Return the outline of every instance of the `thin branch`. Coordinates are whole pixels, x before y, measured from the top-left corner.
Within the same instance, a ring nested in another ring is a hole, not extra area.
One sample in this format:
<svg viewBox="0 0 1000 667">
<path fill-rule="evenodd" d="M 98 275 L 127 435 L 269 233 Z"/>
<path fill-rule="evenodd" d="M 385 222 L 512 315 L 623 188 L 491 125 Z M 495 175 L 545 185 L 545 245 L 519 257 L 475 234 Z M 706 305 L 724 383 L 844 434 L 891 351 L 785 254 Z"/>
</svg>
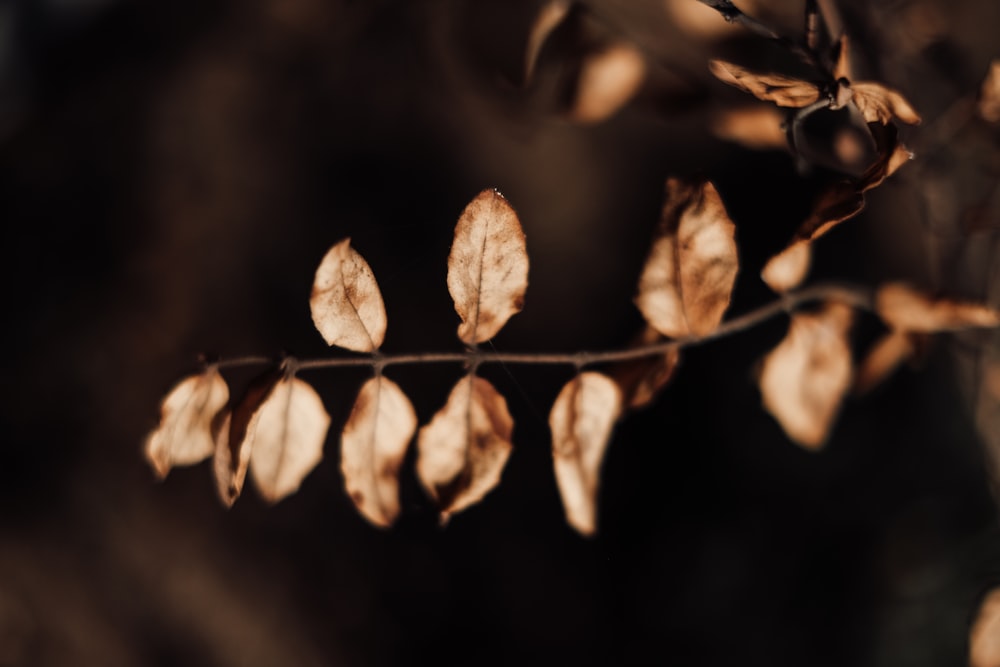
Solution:
<svg viewBox="0 0 1000 667">
<path fill-rule="evenodd" d="M 733 4 L 731 0 L 696 0 L 699 2 L 717 11 L 726 22 L 739 24 L 751 32 L 757 35 L 773 41 L 787 49 L 805 63 L 818 68 L 822 69 L 822 65 L 814 52 L 798 43 L 783 36 L 762 22 L 748 15 Z"/>
</svg>

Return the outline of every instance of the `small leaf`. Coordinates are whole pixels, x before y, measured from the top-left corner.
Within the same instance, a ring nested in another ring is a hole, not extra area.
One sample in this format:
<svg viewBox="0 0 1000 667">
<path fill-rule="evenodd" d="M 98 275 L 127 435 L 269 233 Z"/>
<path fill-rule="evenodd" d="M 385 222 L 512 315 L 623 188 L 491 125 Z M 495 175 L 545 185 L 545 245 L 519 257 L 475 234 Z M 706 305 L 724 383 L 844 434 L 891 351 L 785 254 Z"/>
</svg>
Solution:
<svg viewBox="0 0 1000 667">
<path fill-rule="evenodd" d="M 992 60 L 989 70 L 981 86 L 977 109 L 981 117 L 988 122 L 995 124 L 1000 123 L 1000 60 Z"/>
<path fill-rule="evenodd" d="M 867 122 L 878 122 L 884 124 L 890 123 L 894 117 L 908 124 L 917 124 L 921 123 L 921 118 L 902 94 L 878 83 L 870 82 L 859 82 L 851 85 L 853 93 L 853 102 Z"/>
<path fill-rule="evenodd" d="M 386 313 L 382 297 L 373 273 L 364 258 L 351 247 L 349 237 L 332 246 L 321 262 L 316 273 L 310 303 L 314 324 L 328 344 L 358 352 L 372 352 L 378 349 L 384 340 L 387 323 Z"/>
<path fill-rule="evenodd" d="M 322 459 L 323 448 L 330 422 L 330 418 L 317 392 L 306 382 L 291 376 L 285 376 L 276 386 L 260 407 L 255 416 L 255 426 L 250 433 L 250 469 L 256 487 L 266 502 L 275 503 L 298 490 L 303 480 Z"/>
<path fill-rule="evenodd" d="M 895 372 L 900 365 L 911 358 L 917 352 L 917 347 L 913 338 L 914 334 L 898 331 L 891 331 L 875 343 L 859 366 L 854 383 L 854 393 L 861 395 L 869 392 L 883 382 Z"/>
<path fill-rule="evenodd" d="M 779 423 L 790 439 L 809 449 L 818 449 L 824 444 L 851 380 L 852 364 L 847 335 L 853 319 L 853 311 L 843 304 L 831 302 L 816 314 L 799 313 L 792 315 L 790 327 L 784 340 L 764 359 L 759 380 L 764 406 Z"/>
<path fill-rule="evenodd" d="M 981 604 L 970 632 L 969 643 L 969 667 L 997 667 L 1000 663 L 1000 588 L 995 588 L 986 595 Z"/>
<path fill-rule="evenodd" d="M 765 74 L 755 73 L 737 65 L 719 60 L 711 60 L 708 65 L 713 75 L 723 82 L 741 89 L 762 100 L 769 101 L 783 107 L 798 108 L 805 107 L 818 101 L 820 97 L 820 89 L 815 84 L 792 77 L 776 74 Z"/>
<path fill-rule="evenodd" d="M 413 406 L 398 385 L 382 375 L 368 380 L 362 387 L 343 431 L 341 442 L 341 468 L 347 492 L 361 514 L 373 524 L 384 527 L 391 525 L 399 514 L 399 472 L 409 443 L 417 427 L 417 419 Z"/>
<path fill-rule="evenodd" d="M 795 240 L 780 253 L 771 258 L 765 265 L 761 273 L 761 278 L 770 288 L 779 293 L 783 293 L 800 285 L 807 275 L 811 262 L 812 251 L 810 242 L 806 240 Z"/>
<path fill-rule="evenodd" d="M 891 283 L 881 286 L 876 295 L 876 311 L 889 328 L 904 331 L 930 333 L 959 330 L 980 327 L 995 327 L 1000 325 L 1000 312 L 992 308 L 979 304 L 958 302 L 945 299 L 933 299 L 904 283 Z"/>
<path fill-rule="evenodd" d="M 252 380 L 231 413 L 227 413 L 216 442 L 214 462 L 214 473 L 220 498 L 226 507 L 231 507 L 241 493 L 250 460 L 253 436 L 262 406 L 285 373 L 283 369 L 271 369 Z"/>
<path fill-rule="evenodd" d="M 728 306 L 738 267 L 737 247 L 734 238 L 735 229 L 714 186 L 710 182 L 688 183 L 672 178 L 667 180 L 664 206 L 654 242 L 640 278 L 636 303 L 646 320 L 662 334 L 669 337 L 704 336 L 717 328 Z"/>
<path fill-rule="evenodd" d="M 737 143 L 747 148 L 755 150 L 787 149 L 787 137 L 783 126 L 785 121 L 784 113 L 771 106 L 759 105 L 754 107 L 716 112 L 711 119 L 711 131 L 718 138 Z M 695 2 L 690 4 L 698 6 Z"/>
<path fill-rule="evenodd" d="M 580 374 L 563 387 L 555 401 L 548 419 L 553 439 L 552 445 L 555 473 L 568 523 L 582 535 L 592 535 L 596 530 L 596 505 L 600 470 L 613 427 L 622 410 L 622 395 L 615 381 L 599 373 L 587 372 Z"/>
<path fill-rule="evenodd" d="M 540 52 L 547 38 L 563 21 L 567 15 L 572 4 L 569 0 L 546 0 L 540 9 L 531 27 L 526 48 L 524 80 L 526 84 L 531 82 Z"/>
<path fill-rule="evenodd" d="M 453 514 L 479 501 L 499 483 L 501 474 L 512 449 L 511 440 L 513 422 L 504 399 L 488 381 L 470 374 L 458 382 L 451 392 L 445 405 L 418 434 L 418 458 L 416 466 L 418 476 L 425 489 L 438 504 L 443 522 Z"/>
<path fill-rule="evenodd" d="M 145 445 L 146 457 L 160 479 L 164 478 L 173 466 L 182 466 L 195 464 L 211 456 L 215 448 L 215 437 L 213 426 L 229 399 L 228 387 L 215 366 L 210 366 L 202 373 L 185 378 L 172 389 L 162 401 L 160 411 L 161 415 L 158 427 L 148 435 Z"/>
<path fill-rule="evenodd" d="M 484 190 L 465 208 L 455 228 L 454 239 L 448 261 L 447 284 L 457 312 L 462 320 L 457 336 L 467 344 L 473 345 L 490 339 L 504 326 L 510 317 L 521 310 L 527 285 L 528 261 L 525 237 L 516 213 L 504 197 L 496 190 Z"/>
<path fill-rule="evenodd" d="M 651 403 L 672 378 L 680 359 L 679 349 L 671 348 L 665 354 L 622 362 L 614 365 L 609 375 L 617 384 L 621 392 L 624 406 L 630 409 L 639 409 Z M 652 327 L 647 325 L 629 347 L 632 348 L 650 345 L 666 340 Z"/>
<path fill-rule="evenodd" d="M 619 110 L 634 96 L 641 86 L 646 76 L 646 63 L 641 53 L 635 46 L 625 43 L 616 43 L 608 46 L 598 52 L 587 56 L 581 65 L 574 104 L 570 112 L 571 119 L 581 123 L 596 123 L 607 119 Z"/>
</svg>

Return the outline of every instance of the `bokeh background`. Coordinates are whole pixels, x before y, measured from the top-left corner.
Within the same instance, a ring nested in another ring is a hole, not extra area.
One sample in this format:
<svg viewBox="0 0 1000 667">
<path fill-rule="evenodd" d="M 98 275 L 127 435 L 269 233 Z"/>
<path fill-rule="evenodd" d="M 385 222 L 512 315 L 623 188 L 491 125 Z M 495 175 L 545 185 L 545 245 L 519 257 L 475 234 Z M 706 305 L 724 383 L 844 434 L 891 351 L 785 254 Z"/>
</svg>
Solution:
<svg viewBox="0 0 1000 667">
<path fill-rule="evenodd" d="M 497 490 L 442 529 L 412 474 L 412 454 L 404 469 L 403 518 L 388 532 L 365 524 L 342 489 L 336 441 L 364 372 L 311 373 L 334 420 L 326 457 L 297 494 L 269 508 L 248 489 L 230 512 L 218 504 L 208 464 L 175 471 L 159 484 L 140 453 L 143 437 L 156 423 L 159 398 L 195 367 L 198 353 L 328 355 L 309 318 L 308 297 L 315 267 L 330 244 L 350 235 L 379 278 L 389 312 L 388 352 L 457 349 L 455 316 L 445 287 L 445 262 L 456 217 L 478 190 L 497 186 L 519 211 L 533 259 L 526 307 L 493 342 L 498 350 L 567 351 L 625 346 L 642 322 L 631 302 L 667 175 L 706 174 L 716 183 L 737 225 L 743 267 L 731 312 L 744 312 L 774 298 L 756 276 L 766 259 L 784 245 L 828 173 L 799 173 L 788 153 L 752 151 L 712 136 L 711 114 L 752 102 L 707 75 L 709 55 L 779 61 L 782 55 L 690 1 L 588 1 L 575 26 L 640 45 L 650 72 L 636 98 L 603 124 L 567 121 L 566 107 L 583 42 L 569 29 L 553 34 L 531 86 L 522 82 L 524 44 L 538 4 L 530 1 L 248 0 L 7 0 L 0 2 L 0 219 L 3 228 L 4 352 L 0 361 L 0 665 L 404 665 L 610 664 L 939 666 L 963 663 L 968 626 L 980 594 L 1000 581 L 1000 543 L 987 446 L 1000 427 L 979 438 L 974 418 L 976 361 L 997 347 L 981 334 L 936 342 L 917 370 L 905 369 L 869 397 L 848 401 L 826 450 L 812 454 L 793 445 L 761 408 L 752 367 L 785 333 L 783 320 L 691 351 L 657 404 L 619 423 L 604 466 L 598 537 L 581 539 L 565 524 L 551 470 L 546 415 L 569 370 L 516 367 L 482 370 L 507 397 L 515 420 L 515 450 Z M 997 131 L 965 113 L 999 47 L 1000 6 L 990 0 L 882 0 L 841 5 L 866 78 L 886 81 L 908 94 L 926 121 L 903 136 L 919 158 L 870 196 L 867 211 L 819 242 L 814 276 L 870 284 L 893 277 L 970 298 L 999 299 L 990 268 L 999 226 Z M 430 367 L 392 370 L 425 422 L 443 402 L 461 369 Z M 800 2 L 759 0 L 743 6 L 792 35 L 802 27 Z M 855 332 L 859 351 L 879 333 L 877 323 L 863 318 Z"/>
</svg>

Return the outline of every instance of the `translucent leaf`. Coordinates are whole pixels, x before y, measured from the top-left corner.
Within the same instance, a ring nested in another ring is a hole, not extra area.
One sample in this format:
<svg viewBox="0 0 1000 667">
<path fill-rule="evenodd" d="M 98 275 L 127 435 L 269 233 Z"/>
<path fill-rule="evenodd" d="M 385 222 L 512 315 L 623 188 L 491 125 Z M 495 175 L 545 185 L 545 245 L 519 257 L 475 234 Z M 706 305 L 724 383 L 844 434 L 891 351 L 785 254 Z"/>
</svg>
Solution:
<svg viewBox="0 0 1000 667">
<path fill-rule="evenodd" d="M 571 119 L 581 123 L 596 123 L 607 119 L 619 110 L 634 96 L 641 86 L 646 76 L 646 63 L 640 51 L 633 45 L 626 43 L 617 43 L 609 46 L 585 58 L 581 66 L 574 103 L 570 113 Z"/>
<path fill-rule="evenodd" d="M 585 372 L 576 377 L 563 387 L 553 405 L 549 418 L 553 441 L 552 445 L 555 473 L 568 523 L 581 534 L 592 535 L 596 530 L 596 505 L 600 470 L 613 427 L 622 410 L 622 395 L 615 381 L 599 373 Z"/>
<path fill-rule="evenodd" d="M 792 77 L 776 74 L 765 74 L 755 73 L 732 63 L 719 60 L 710 60 L 709 69 L 719 80 L 748 92 L 759 99 L 772 102 L 782 107 L 799 108 L 807 106 L 819 100 L 821 91 L 815 84 Z"/>
<path fill-rule="evenodd" d="M 400 511 L 399 496 L 399 472 L 409 443 L 417 427 L 417 418 L 411 402 L 397 384 L 382 376 L 369 379 L 362 387 L 343 431 L 341 442 L 341 467 L 347 492 L 361 514 L 375 525 L 386 527 L 393 523 Z"/>
<path fill-rule="evenodd" d="M 438 504 L 443 522 L 451 515 L 479 501 L 499 483 L 501 473 L 512 450 L 511 437 L 513 422 L 504 399 L 487 380 L 470 375 L 459 381 L 450 393 L 446 404 L 418 434 L 418 458 L 416 466 L 418 476 L 423 486 Z"/>
<path fill-rule="evenodd" d="M 796 287 L 802 283 L 808 272 L 811 262 L 812 251 L 810 242 L 806 240 L 796 240 L 787 247 L 780 253 L 771 258 L 765 265 L 761 273 L 762 280 L 770 287 L 777 292 L 782 293 Z"/>
<path fill-rule="evenodd" d="M 912 334 L 898 331 L 890 331 L 873 345 L 859 366 L 856 375 L 854 385 L 854 392 L 858 394 L 864 394 L 870 391 L 890 377 L 900 365 L 911 358 L 916 352 L 917 348 L 914 342 Z"/>
<path fill-rule="evenodd" d="M 527 285 L 528 261 L 525 237 L 516 213 L 504 197 L 496 190 L 484 190 L 465 208 L 455 228 L 454 238 L 448 261 L 447 284 L 457 312 L 462 320 L 457 336 L 467 344 L 473 345 L 490 339 L 503 327 L 510 317 L 521 310 Z"/>
<path fill-rule="evenodd" d="M 667 180 L 664 206 L 654 242 L 640 278 L 636 303 L 646 320 L 663 335 L 674 338 L 705 335 L 717 328 L 728 306 L 738 267 L 737 247 L 734 238 L 735 226 L 729 218 L 717 192 L 711 182 L 688 183 L 672 178 Z"/>
<path fill-rule="evenodd" d="M 969 643 L 969 667 L 1000 667 L 1000 588 L 995 588 L 986 595 L 981 604 L 970 632 Z"/>
<path fill-rule="evenodd" d="M 958 302 L 945 299 L 934 299 L 903 283 L 889 283 L 879 288 L 876 295 L 876 312 L 890 328 L 905 331 L 930 333 L 980 327 L 995 327 L 1000 325 L 1000 312 L 992 308 L 979 304 Z"/>
<path fill-rule="evenodd" d="M 318 267 L 315 277 L 310 303 L 313 321 L 327 344 L 359 352 L 372 352 L 380 347 L 384 339 L 387 323 L 385 308 L 379 288 L 371 269 L 362 256 L 350 247 L 350 239 L 345 239 L 330 248 Z"/>
<path fill-rule="evenodd" d="M 878 122 L 887 125 L 894 117 L 908 124 L 917 124 L 921 123 L 921 118 L 902 94 L 878 83 L 870 82 L 859 82 L 851 85 L 854 104 L 861 112 L 867 122 Z"/>
<path fill-rule="evenodd" d="M 979 115 L 989 123 L 1000 123 L 1000 60 L 993 60 L 981 87 L 978 104 Z"/>
<path fill-rule="evenodd" d="M 608 374 L 617 384 L 621 392 L 623 405 L 630 409 L 639 409 L 651 403 L 672 377 L 680 359 L 679 349 L 673 348 L 663 354 L 655 356 L 622 362 L 614 365 Z M 666 340 L 652 327 L 647 325 L 630 347 L 642 347 Z"/>
<path fill-rule="evenodd" d="M 787 335 L 782 341 L 763 361 L 759 382 L 765 408 L 772 414 L 792 440 L 809 449 L 818 449 L 824 444 L 845 394 L 851 383 L 852 363 L 847 335 L 853 319 L 853 311 L 841 303 L 828 303 L 822 310 L 814 314 L 798 313 L 793 315 Z"/>
<path fill-rule="evenodd" d="M 241 398 L 231 413 L 227 413 L 216 442 L 214 462 L 214 471 L 218 493 L 224 505 L 229 508 L 239 496 L 242 490 L 250 459 L 253 436 L 263 403 L 267 400 L 275 386 L 286 375 L 282 369 L 272 369 L 252 380 Z"/>
<path fill-rule="evenodd" d="M 279 381 L 260 407 L 255 417 L 256 425 L 250 432 L 250 470 L 256 487 L 265 501 L 274 503 L 298 490 L 303 480 L 322 459 L 323 448 L 330 422 L 330 418 L 318 393 L 305 381 L 289 376 Z"/>
<path fill-rule="evenodd" d="M 170 391 L 161 404 L 159 426 L 146 438 L 145 449 L 146 457 L 158 476 L 163 479 L 173 466 L 182 466 L 195 464 L 211 456 L 215 448 L 215 433 L 212 426 L 217 426 L 217 418 L 229 399 L 228 387 L 215 366 L 211 366 L 202 373 L 185 378 Z"/>
<path fill-rule="evenodd" d="M 547 38 L 564 20 L 572 4 L 569 0 L 546 0 L 540 9 L 531 27 L 525 53 L 525 69 L 524 79 L 527 84 L 532 80 L 538 57 Z"/>
</svg>

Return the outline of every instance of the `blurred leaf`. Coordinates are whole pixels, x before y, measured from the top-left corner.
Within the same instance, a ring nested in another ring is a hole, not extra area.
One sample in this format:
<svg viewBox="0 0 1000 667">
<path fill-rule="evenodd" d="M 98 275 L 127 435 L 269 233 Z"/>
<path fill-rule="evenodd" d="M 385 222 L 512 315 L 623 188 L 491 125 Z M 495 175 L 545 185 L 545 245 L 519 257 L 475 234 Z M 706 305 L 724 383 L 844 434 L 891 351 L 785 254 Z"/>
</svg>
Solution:
<svg viewBox="0 0 1000 667">
<path fill-rule="evenodd" d="M 457 336 L 467 344 L 473 345 L 490 339 L 502 328 L 511 316 L 522 309 L 527 284 L 528 262 L 525 237 L 516 213 L 504 197 L 495 190 L 483 190 L 463 211 L 455 228 L 454 239 L 448 260 L 447 284 L 457 312 L 462 320 Z"/>
<path fill-rule="evenodd" d="M 995 327 L 1000 325 L 1000 311 L 981 304 L 957 302 L 945 299 L 933 299 L 908 285 L 901 283 L 888 283 L 879 288 L 876 295 L 876 312 L 890 328 L 903 331 L 931 333 L 981 327 Z"/>
<path fill-rule="evenodd" d="M 563 22 L 573 3 L 568 0 L 546 0 L 543 4 L 535 18 L 530 30 L 525 53 L 525 64 L 524 81 L 528 85 L 532 80 L 539 55 L 544 44 L 549 35 Z"/>
<path fill-rule="evenodd" d="M 708 182 L 691 183 L 672 178 L 667 180 L 665 198 L 660 221 L 651 249 L 640 278 L 636 303 L 646 320 L 662 334 L 672 338 L 706 335 L 717 328 L 729 303 L 738 268 L 737 248 L 734 238 L 735 229 L 714 186 Z"/>
<path fill-rule="evenodd" d="M 982 84 L 979 95 L 978 108 L 979 115 L 988 122 L 996 124 L 1000 122 L 1000 60 L 992 60 L 989 70 Z"/>
<path fill-rule="evenodd" d="M 630 409 L 638 409 L 650 404 L 672 377 L 680 359 L 680 351 L 674 348 L 661 355 L 626 361 L 614 365 L 608 374 L 617 384 L 622 393 L 624 406 Z M 664 337 L 651 326 L 647 325 L 629 347 L 641 347 L 664 341 Z"/>
<path fill-rule="evenodd" d="M 379 288 L 371 269 L 363 257 L 352 248 L 349 237 L 332 246 L 321 262 L 316 273 L 310 303 L 313 321 L 328 345 L 333 345 L 358 352 L 372 352 L 379 348 L 384 340 L 387 323 L 385 308 Z"/>
<path fill-rule="evenodd" d="M 375 525 L 386 527 L 393 523 L 400 511 L 399 496 L 399 472 L 409 443 L 417 427 L 417 418 L 413 407 L 406 395 L 395 383 L 383 376 L 370 378 L 362 387 L 343 431 L 341 442 L 341 467 L 347 492 L 361 514 Z"/>
<path fill-rule="evenodd" d="M 986 595 L 981 604 L 970 632 L 969 641 L 969 667 L 1000 667 L 1000 588 L 995 588 Z"/>
<path fill-rule="evenodd" d="M 867 393 L 883 382 L 895 372 L 900 365 L 910 359 L 918 350 L 913 338 L 914 334 L 898 331 L 890 331 L 876 342 L 868 352 L 857 371 L 853 389 L 856 394 L 863 394 Z"/>
<path fill-rule="evenodd" d="M 718 138 L 737 143 L 747 148 L 755 150 L 787 149 L 787 137 L 784 129 L 785 115 L 771 106 L 760 105 L 752 107 L 723 111 L 713 114 L 711 121 L 711 131 Z M 690 3 L 696 6 L 702 6 L 695 3 Z"/>
<path fill-rule="evenodd" d="M 646 75 L 646 64 L 642 53 L 633 45 L 619 41 L 584 57 L 580 69 L 575 98 L 569 113 L 572 120 L 587 124 L 601 122 L 619 111 L 636 93 L 642 85 Z"/>
<path fill-rule="evenodd" d="M 580 374 L 564 386 L 555 400 L 549 417 L 555 473 L 568 523 L 582 535 L 592 535 L 596 530 L 596 505 L 600 469 L 613 427 L 622 410 L 622 395 L 616 383 L 606 376 L 592 371 Z"/>
<path fill-rule="evenodd" d="M 776 74 L 767 74 L 755 73 L 729 62 L 718 60 L 710 60 L 709 69 L 718 79 L 753 95 L 759 99 L 772 102 L 782 107 L 798 108 L 805 107 L 820 100 L 820 89 L 816 84 L 792 77 Z"/>
<path fill-rule="evenodd" d="M 797 239 L 781 252 L 770 259 L 765 265 L 761 273 L 762 280 L 776 292 L 783 293 L 800 285 L 807 275 L 811 262 L 812 251 L 810 242 L 806 239 Z"/>
</svg>

